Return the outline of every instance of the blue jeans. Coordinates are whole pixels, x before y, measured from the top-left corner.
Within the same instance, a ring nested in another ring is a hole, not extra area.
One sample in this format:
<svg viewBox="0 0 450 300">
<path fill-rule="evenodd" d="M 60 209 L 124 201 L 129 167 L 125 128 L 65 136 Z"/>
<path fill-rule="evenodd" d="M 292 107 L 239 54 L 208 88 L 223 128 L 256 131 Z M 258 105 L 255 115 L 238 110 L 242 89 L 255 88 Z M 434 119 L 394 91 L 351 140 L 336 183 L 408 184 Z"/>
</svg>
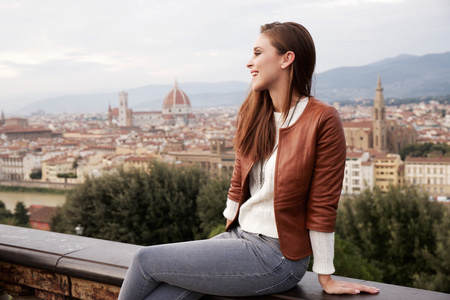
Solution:
<svg viewBox="0 0 450 300">
<path fill-rule="evenodd" d="M 199 299 L 205 294 L 225 296 L 251 296 L 269 294 L 288 290 L 297 284 L 304 275 L 309 263 L 309 256 L 297 261 L 288 260 L 281 253 L 278 239 L 256 234 L 245 232 L 238 227 L 229 232 L 222 233 L 211 239 L 171 244 L 152 246 L 140 249 L 134 256 L 127 273 L 119 295 L 119 300 L 182 299 L 188 300 Z"/>
</svg>

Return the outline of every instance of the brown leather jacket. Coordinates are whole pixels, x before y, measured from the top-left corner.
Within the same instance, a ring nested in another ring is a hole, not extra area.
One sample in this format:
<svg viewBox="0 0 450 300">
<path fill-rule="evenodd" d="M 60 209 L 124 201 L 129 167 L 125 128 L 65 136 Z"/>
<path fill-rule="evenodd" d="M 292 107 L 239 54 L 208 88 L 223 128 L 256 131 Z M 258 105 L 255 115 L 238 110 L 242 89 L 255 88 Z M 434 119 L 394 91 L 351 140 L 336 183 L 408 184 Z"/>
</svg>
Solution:
<svg viewBox="0 0 450 300">
<path fill-rule="evenodd" d="M 277 152 L 274 185 L 274 203 L 275 217 L 280 244 L 283 255 L 290 260 L 299 260 L 312 253 L 311 245 L 309 237 L 309 230 L 325 232 L 334 232 L 338 203 L 341 192 L 344 173 L 346 154 L 346 145 L 344 133 L 339 114 L 336 109 L 314 98 L 310 98 L 305 110 L 296 122 L 289 127 L 280 129 L 279 136 L 279 144 Z M 240 157 L 239 150 L 236 155 L 235 166 L 228 195 L 228 199 L 239 202 L 239 208 L 250 197 L 249 188 L 249 174 L 254 162 L 251 158 Z M 239 210 L 236 216 L 227 229 L 237 226 Z"/>
</svg>

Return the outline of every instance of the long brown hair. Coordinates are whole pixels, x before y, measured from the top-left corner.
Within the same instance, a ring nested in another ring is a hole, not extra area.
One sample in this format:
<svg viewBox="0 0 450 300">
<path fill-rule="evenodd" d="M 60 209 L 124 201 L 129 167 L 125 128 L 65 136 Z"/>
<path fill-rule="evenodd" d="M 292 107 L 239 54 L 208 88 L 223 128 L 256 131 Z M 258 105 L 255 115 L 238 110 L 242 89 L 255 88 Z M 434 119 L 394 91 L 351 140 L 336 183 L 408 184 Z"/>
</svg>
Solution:
<svg viewBox="0 0 450 300">
<path fill-rule="evenodd" d="M 283 107 L 283 116 L 286 120 L 291 104 L 291 100 L 294 93 L 304 96 L 311 96 L 312 75 L 314 71 L 316 58 L 314 42 L 311 36 L 305 27 L 297 23 L 291 22 L 280 23 L 275 22 L 267 24 L 261 26 L 260 32 L 271 39 L 271 43 L 277 50 L 278 54 L 282 55 L 289 51 L 293 51 L 295 55 L 293 63 L 289 66 L 290 70 L 290 76 L 288 88 Z M 242 156 L 250 156 L 256 160 L 266 159 L 272 153 L 275 143 L 276 128 L 273 113 L 274 110 L 271 98 L 267 90 L 256 92 L 251 90 L 246 99 L 242 105 L 238 114 L 237 131 L 234 142 L 236 150 L 241 152 Z"/>
</svg>

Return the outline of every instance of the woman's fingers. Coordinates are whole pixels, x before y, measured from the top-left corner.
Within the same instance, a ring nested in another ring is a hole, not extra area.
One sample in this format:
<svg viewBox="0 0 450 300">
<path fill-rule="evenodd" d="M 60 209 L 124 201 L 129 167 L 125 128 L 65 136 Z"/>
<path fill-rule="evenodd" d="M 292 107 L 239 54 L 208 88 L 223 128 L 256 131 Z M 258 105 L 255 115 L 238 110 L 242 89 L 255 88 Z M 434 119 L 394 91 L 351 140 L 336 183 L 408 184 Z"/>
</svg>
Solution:
<svg viewBox="0 0 450 300">
<path fill-rule="evenodd" d="M 342 281 L 333 281 L 335 280 L 328 282 L 327 287 L 326 285 L 325 291 L 330 294 L 359 294 L 361 291 L 370 293 L 374 294 L 379 292 L 379 289 L 377 288 L 364 285 L 353 283 Z"/>
</svg>

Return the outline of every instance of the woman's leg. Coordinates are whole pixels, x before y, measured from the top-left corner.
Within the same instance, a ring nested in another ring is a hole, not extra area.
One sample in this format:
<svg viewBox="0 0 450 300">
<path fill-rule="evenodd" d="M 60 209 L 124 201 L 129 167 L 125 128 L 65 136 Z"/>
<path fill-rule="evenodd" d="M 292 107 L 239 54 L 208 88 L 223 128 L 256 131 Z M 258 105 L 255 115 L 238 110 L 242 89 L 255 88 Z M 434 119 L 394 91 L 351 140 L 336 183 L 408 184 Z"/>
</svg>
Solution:
<svg viewBox="0 0 450 300">
<path fill-rule="evenodd" d="M 278 240 L 255 234 L 247 233 L 237 228 L 232 231 L 224 233 L 210 240 L 205 240 L 153 246 L 140 249 L 133 259 L 120 293 L 119 300 L 144 299 L 198 299 L 204 294 L 209 294 L 229 296 L 244 296 L 259 295 L 284 291 L 294 286 L 304 276 L 309 261 L 309 257 L 299 261 L 291 261 L 284 258 L 279 248 Z"/>
</svg>

